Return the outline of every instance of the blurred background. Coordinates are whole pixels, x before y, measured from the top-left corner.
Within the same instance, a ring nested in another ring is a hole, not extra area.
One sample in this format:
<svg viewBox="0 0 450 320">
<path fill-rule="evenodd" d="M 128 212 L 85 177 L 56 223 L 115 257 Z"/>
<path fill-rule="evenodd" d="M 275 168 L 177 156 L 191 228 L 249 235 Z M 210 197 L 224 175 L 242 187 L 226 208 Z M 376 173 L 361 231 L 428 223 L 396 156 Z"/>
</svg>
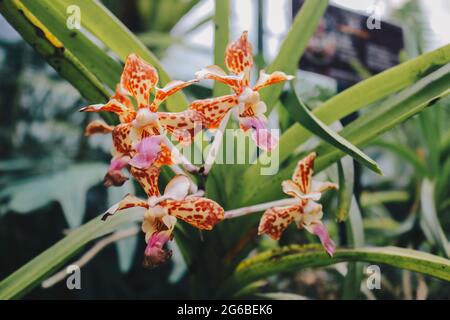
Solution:
<svg viewBox="0 0 450 320">
<path fill-rule="evenodd" d="M 129 182 L 120 188 L 106 190 L 101 184 L 110 157 L 111 141 L 106 137 L 97 136 L 87 139 L 83 136 L 84 126 L 96 116 L 77 112 L 85 103 L 76 90 L 60 76 L 0 17 L 0 280 L 63 237 L 65 232 L 93 218 L 134 188 Z M 419 199 L 427 190 L 422 183 L 424 174 L 412 165 L 406 165 L 401 151 L 395 150 L 395 145 L 403 145 L 413 152 L 413 156 L 427 164 L 422 170 L 436 170 L 428 160 L 439 149 L 436 166 L 448 169 L 450 148 L 448 99 L 441 102 L 440 114 L 428 112 L 392 130 L 368 149 L 386 173 L 381 177 L 358 167 L 356 173 L 356 193 L 362 210 L 367 244 L 410 246 L 428 251 L 435 243 L 425 220 L 417 218 L 423 204 L 419 205 Z M 332 13 L 310 44 L 310 59 L 300 62 L 298 89 L 300 94 L 312 108 L 341 90 L 383 69 L 363 60 L 358 52 L 350 58 L 341 56 L 346 66 L 326 57 L 342 51 L 342 26 L 357 13 L 374 17 L 393 26 L 392 33 L 384 34 L 381 44 L 391 39 L 393 43 L 384 54 L 394 56 L 386 62 L 392 65 L 450 43 L 449 23 L 450 2 L 446 0 L 333 0 L 330 4 L 350 14 Z M 102 0 L 104 4 L 156 54 L 173 79 L 192 79 L 196 70 L 213 63 L 213 27 L 214 1 L 210 0 Z M 189 293 L 186 270 L 177 248 L 173 245 L 174 259 L 163 267 L 149 271 L 140 266 L 145 243 L 140 235 L 111 244 L 83 269 L 83 290 L 67 290 L 64 281 L 48 289 L 36 288 L 25 298 L 136 298 L 187 298 Z M 233 0 L 231 10 L 231 39 L 235 39 L 245 30 L 249 31 L 257 65 L 264 66 L 275 57 L 301 1 L 283 0 Z M 387 270 L 382 281 L 386 289 L 376 298 L 450 298 L 450 285 L 404 271 Z M 280 278 L 279 288 L 307 297 L 320 298 L 336 298 L 337 288 L 332 285 L 333 276 L 321 270 L 306 270 Z M 434 189 L 439 219 L 444 235 L 450 233 L 450 184 L 445 182 Z M 270 116 L 271 126 L 285 129 L 293 123 L 281 108 L 276 108 Z M 187 88 L 188 97 L 202 98 L 210 93 L 209 82 Z M 431 136 L 428 126 L 439 126 L 440 137 Z M 375 298 L 371 292 L 366 292 L 366 298 Z M 402 287 L 392 286 L 391 282 L 402 283 Z"/>
</svg>

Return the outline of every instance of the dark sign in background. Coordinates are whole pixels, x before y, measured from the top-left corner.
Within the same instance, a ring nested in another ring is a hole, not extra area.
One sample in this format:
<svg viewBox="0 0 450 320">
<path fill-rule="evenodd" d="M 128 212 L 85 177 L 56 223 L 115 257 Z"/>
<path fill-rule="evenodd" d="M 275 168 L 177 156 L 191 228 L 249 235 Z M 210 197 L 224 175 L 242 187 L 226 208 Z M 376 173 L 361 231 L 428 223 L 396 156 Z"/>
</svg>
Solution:
<svg viewBox="0 0 450 320">
<path fill-rule="evenodd" d="M 399 55 L 404 46 L 402 29 L 395 25 L 380 20 L 379 28 L 368 29 L 367 24 L 368 16 L 334 6 L 329 5 L 299 64 L 300 69 L 326 75 L 336 79 L 341 88 L 349 86 L 361 80 L 360 73 L 356 70 L 361 66 L 372 74 L 378 73 L 399 63 Z M 292 0 L 293 18 L 302 6 L 304 0 Z M 369 26 L 374 25 L 369 22 Z"/>
</svg>

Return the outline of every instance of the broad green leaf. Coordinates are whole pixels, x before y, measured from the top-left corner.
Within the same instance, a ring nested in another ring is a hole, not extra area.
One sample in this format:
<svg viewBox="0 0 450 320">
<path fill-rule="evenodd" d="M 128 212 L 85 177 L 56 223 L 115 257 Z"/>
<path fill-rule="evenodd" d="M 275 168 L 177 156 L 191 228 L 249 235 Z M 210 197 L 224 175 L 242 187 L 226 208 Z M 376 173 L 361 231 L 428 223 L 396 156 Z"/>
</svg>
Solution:
<svg viewBox="0 0 450 320">
<path fill-rule="evenodd" d="M 225 53 L 229 40 L 229 25 L 230 5 L 228 0 L 215 0 L 215 12 L 213 20 L 214 24 L 214 64 L 217 65 L 226 71 L 225 64 Z M 229 93 L 229 87 L 217 81 L 214 81 L 213 94 L 214 97 L 225 95 Z"/>
<path fill-rule="evenodd" d="M 28 178 L 24 180 L 20 180 L 5 188 L 0 193 L 0 198 L 6 198 L 9 200 L 6 204 L 4 209 L 15 211 L 21 213 L 27 213 L 31 211 L 42 207 L 54 201 L 60 203 L 63 213 L 70 228 L 78 227 L 82 223 L 84 215 L 87 191 L 91 187 L 101 182 L 107 169 L 106 164 L 96 163 L 86 163 L 71 166 L 59 172 L 49 175 L 40 176 L 33 178 Z"/>
<path fill-rule="evenodd" d="M 342 130 L 340 134 L 356 145 L 360 146 L 364 146 L 387 131 L 428 107 L 432 106 L 438 101 L 450 93 L 448 86 L 450 79 L 450 63 L 417 82 L 412 86 L 389 99 L 373 110 L 361 116 Z M 332 152 L 328 146 L 322 144 L 317 147 L 318 152 L 321 156 L 317 163 L 317 167 L 324 168 L 339 158 L 343 153 L 335 149 Z"/>
<path fill-rule="evenodd" d="M 313 112 L 321 121 L 328 125 L 362 108 L 382 99 L 411 85 L 432 73 L 436 70 L 450 62 L 450 45 L 445 46 L 389 69 L 357 84 L 336 95 L 316 108 Z M 291 156 L 293 151 L 308 140 L 312 135 L 304 128 L 298 124 L 294 124 L 281 136 L 279 144 L 279 159 L 281 163 Z M 250 167 L 245 174 L 244 180 L 248 185 L 257 185 L 261 183 L 259 172 L 261 165 L 257 164 Z"/>
<path fill-rule="evenodd" d="M 357 161 L 364 165 L 378 174 L 382 174 L 380 169 L 377 164 L 377 163 L 348 141 L 332 130 L 316 117 L 306 106 L 296 92 L 295 88 L 291 83 L 291 89 L 292 93 L 288 101 L 285 105 L 293 118 L 304 127 L 314 134 L 330 144 L 341 150 L 352 157 Z"/>
<path fill-rule="evenodd" d="M 362 147 L 393 127 L 420 112 L 428 106 L 431 106 L 449 93 L 448 84 L 450 80 L 450 63 L 419 81 L 411 87 L 392 97 L 376 108 L 361 116 L 341 130 L 339 134 L 358 147 Z M 290 176 L 295 168 L 296 162 L 302 155 L 298 155 L 292 159 L 291 163 L 269 180 L 256 176 L 260 180 L 250 188 L 244 189 L 245 193 L 244 204 L 255 203 L 275 199 L 280 196 L 279 189 L 277 185 Z M 315 168 L 316 172 L 324 169 L 346 154 L 327 143 L 321 143 L 315 150 L 319 156 L 315 162 Z"/>
<path fill-rule="evenodd" d="M 328 5 L 328 0 L 306 0 L 300 10 L 297 14 L 292 24 L 291 28 L 283 42 L 277 55 L 273 62 L 267 68 L 266 72 L 271 73 L 275 71 L 282 71 L 286 73 L 294 74 L 297 69 L 297 65 L 307 46 L 310 39 L 314 33 Z M 261 98 L 267 105 L 269 113 L 275 105 L 282 91 L 283 84 L 276 84 L 268 87 L 261 91 Z"/>
<path fill-rule="evenodd" d="M 87 69 L 95 75 L 102 83 L 107 85 L 109 89 L 114 90 L 122 69 L 120 64 L 108 55 L 104 50 L 99 47 L 91 40 L 87 38 L 83 30 L 71 29 L 67 26 L 69 17 L 66 7 L 59 9 L 58 5 L 59 1 L 45 0 L 36 1 L 32 0 L 20 0 L 27 9 L 38 19 L 43 22 L 50 32 L 56 36 L 62 43 L 65 49 L 70 50 L 74 55 L 78 59 L 85 65 Z"/>
<path fill-rule="evenodd" d="M 71 51 L 65 47 L 63 41 L 48 29 L 47 21 L 42 21 L 19 0 L 6 0 L 0 2 L 0 12 L 22 36 L 30 44 L 55 68 L 62 77 L 69 80 L 74 87 L 87 99 L 92 102 L 106 102 L 109 97 L 109 93 L 94 73 Z M 78 40 L 73 40 L 74 43 Z"/>
<path fill-rule="evenodd" d="M 123 62 L 130 53 L 135 53 L 154 66 L 158 71 L 160 81 L 163 85 L 171 81 L 169 76 L 153 53 L 145 47 L 143 43 L 129 30 L 104 6 L 97 0 L 79 0 L 75 1 L 71 0 L 60 0 L 58 1 L 51 1 L 57 5 L 65 12 L 67 7 L 74 4 L 80 7 L 82 15 L 81 23 L 83 28 L 85 28 L 93 35 L 101 41 L 119 57 Z M 188 104 L 186 99 L 182 92 L 178 93 L 168 98 L 167 103 L 167 108 L 171 111 L 180 111 L 185 109 Z"/>
<path fill-rule="evenodd" d="M 4 279 L 0 283 L 0 300 L 19 298 L 33 288 L 59 268 L 69 259 L 80 250 L 89 242 L 97 238 L 116 230 L 124 225 L 133 223 L 142 220 L 144 211 L 139 209 L 129 209 L 111 217 L 105 221 L 101 220 L 101 215 L 93 219 L 75 230 L 71 231 L 68 235 L 48 249 L 34 258 L 29 262 Z"/>
<path fill-rule="evenodd" d="M 450 245 L 443 230 L 441 225 L 437 214 L 436 209 L 434 198 L 434 185 L 429 179 L 424 179 L 421 186 L 421 193 L 420 197 L 422 217 L 423 222 L 428 228 L 434 241 L 441 247 L 447 257 L 450 257 Z"/>
<path fill-rule="evenodd" d="M 327 255 L 321 246 L 317 245 L 293 245 L 270 251 L 261 253 L 255 256 L 245 260 L 239 264 L 233 276 L 225 281 L 220 296 L 232 296 L 237 290 L 255 281 L 283 272 L 297 271 L 303 268 L 312 267 L 318 267 L 330 265 L 340 262 L 349 261 L 355 261 L 366 262 L 389 265 L 395 267 L 422 273 L 446 281 L 450 281 L 450 260 L 427 253 L 414 250 L 395 247 L 386 247 L 372 248 L 366 247 L 350 249 L 338 248 L 332 258 Z"/>
</svg>

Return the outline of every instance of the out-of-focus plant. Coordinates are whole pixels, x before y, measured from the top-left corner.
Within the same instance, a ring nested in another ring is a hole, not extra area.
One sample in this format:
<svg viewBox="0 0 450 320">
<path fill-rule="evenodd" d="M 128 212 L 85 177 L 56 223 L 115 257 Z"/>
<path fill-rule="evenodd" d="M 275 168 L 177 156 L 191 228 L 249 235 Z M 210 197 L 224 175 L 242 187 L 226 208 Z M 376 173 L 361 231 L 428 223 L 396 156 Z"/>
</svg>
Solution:
<svg viewBox="0 0 450 320">
<path fill-rule="evenodd" d="M 268 276 L 309 267 L 318 267 L 345 261 L 360 261 L 380 263 L 427 274 L 440 279 L 450 281 L 450 263 L 448 259 L 409 249 L 384 247 L 366 248 L 361 227 L 361 217 L 353 195 L 352 184 L 352 167 L 341 158 L 348 154 L 376 172 L 379 167 L 358 148 L 365 146 L 387 131 L 429 107 L 435 108 L 438 101 L 449 93 L 448 88 L 450 77 L 450 46 L 447 45 L 369 78 L 331 98 L 310 112 L 292 89 L 282 96 L 283 87 L 279 84 L 264 89 L 261 93 L 261 100 L 266 102 L 268 112 L 278 104 L 294 112 L 293 117 L 297 122 L 283 132 L 276 150 L 279 154 L 280 172 L 274 176 L 260 176 L 261 163 L 240 166 L 214 165 L 208 175 L 194 174 L 194 178 L 205 187 L 206 196 L 220 204 L 225 210 L 225 216 L 240 216 L 242 212 L 259 212 L 273 207 L 282 196 L 279 185 L 291 176 L 299 161 L 308 152 L 314 150 L 318 153 L 314 170 L 319 173 L 337 163 L 337 173 L 340 189 L 338 206 L 334 209 L 329 199 L 324 198 L 325 216 L 336 210 L 338 221 L 345 220 L 350 248 L 338 247 L 332 259 L 315 246 L 285 246 L 249 257 L 255 248 L 254 243 L 259 215 L 247 215 L 219 223 L 213 231 L 199 237 L 198 232 L 186 224 L 178 224 L 174 232 L 188 269 L 193 297 L 253 296 L 261 290 L 261 280 Z M 30 42 L 62 76 L 69 80 L 90 103 L 106 104 L 119 79 L 120 66 L 115 58 L 123 60 L 131 53 L 136 53 L 158 70 L 162 84 L 167 84 L 169 78 L 153 54 L 149 51 L 103 7 L 96 2 L 83 3 L 88 12 L 83 31 L 67 31 L 63 19 L 66 1 L 49 1 L 5 0 L 0 3 L 0 11 L 22 35 L 26 41 Z M 0 298 L 19 297 L 41 281 L 88 242 L 143 218 L 143 212 L 132 211 L 114 215 L 105 221 L 99 217 L 73 231 L 63 239 L 9 276 L 0 283 Z M 267 72 L 281 71 L 290 74 L 295 72 L 297 64 L 327 5 L 326 0 L 309 0 L 303 5 L 281 47 L 278 55 L 268 67 Z M 223 47 L 228 41 L 228 14 L 220 12 L 215 14 L 216 30 L 215 45 Z M 371 104 L 376 105 L 336 133 L 326 126 Z M 349 288 L 344 296 L 358 289 L 360 276 L 356 264 L 351 264 L 345 277 L 341 277 L 342 285 Z M 186 99 L 180 92 L 168 99 L 164 107 L 171 111 L 181 111 L 187 108 Z M 424 179 L 422 205 L 428 206 L 427 201 L 432 198 L 433 187 Z M 215 50 L 215 64 L 224 67 L 224 51 Z M 158 252 L 164 242 L 159 238 L 151 242 L 151 254 Z M 235 74 L 227 77 L 231 80 L 241 79 L 241 70 L 231 68 Z M 139 153 L 146 153 L 146 162 L 153 148 L 139 150 L 137 144 L 132 146 Z M 224 0 L 217 0 L 216 9 L 227 7 Z M 88 32 L 100 42 L 95 44 L 82 32 Z M 324 140 L 313 145 L 309 143 L 315 135 Z M 224 87 L 214 90 L 216 96 L 225 94 Z M 439 165 L 439 158 L 432 154 L 435 170 Z M 314 231 L 322 239 L 326 239 L 322 229 Z M 109 124 L 113 124 L 114 118 L 102 114 Z M 168 183 L 170 174 L 161 178 L 161 183 Z M 307 197 L 309 189 L 301 192 L 298 197 Z M 426 220 L 428 224 L 436 225 L 436 218 Z M 107 53 L 105 47 L 114 52 L 114 58 Z M 337 233 L 330 228 L 331 237 Z M 442 231 L 436 235 L 443 240 Z M 220 73 L 221 78 L 228 76 Z"/>
</svg>

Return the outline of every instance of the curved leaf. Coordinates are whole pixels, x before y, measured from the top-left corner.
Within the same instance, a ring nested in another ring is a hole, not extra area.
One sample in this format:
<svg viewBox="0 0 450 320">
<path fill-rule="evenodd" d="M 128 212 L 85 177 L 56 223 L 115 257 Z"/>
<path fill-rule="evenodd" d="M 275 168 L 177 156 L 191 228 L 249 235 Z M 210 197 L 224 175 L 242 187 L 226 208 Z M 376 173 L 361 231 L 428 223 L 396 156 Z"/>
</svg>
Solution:
<svg viewBox="0 0 450 320">
<path fill-rule="evenodd" d="M 411 85 L 432 73 L 436 70 L 450 62 L 450 44 L 389 69 L 357 84 L 336 95 L 317 107 L 313 112 L 321 121 L 328 125 L 362 108 L 382 99 Z M 313 135 L 304 128 L 298 124 L 295 124 L 282 134 L 279 143 L 279 159 L 280 164 L 290 157 L 293 151 L 308 140 Z M 246 187 L 260 184 L 259 176 L 258 174 L 261 168 L 261 164 L 257 163 L 249 168 L 246 172 L 244 179 Z"/>
<path fill-rule="evenodd" d="M 332 130 L 316 117 L 306 106 L 296 92 L 294 85 L 291 83 L 291 89 L 292 93 L 288 101 L 285 105 L 293 118 L 304 127 L 314 134 L 318 136 L 325 141 L 330 144 L 341 150 L 352 157 L 357 161 L 364 165 L 378 174 L 382 174 L 381 170 L 376 162 L 359 149 L 337 133 Z"/>
<path fill-rule="evenodd" d="M 109 93 L 97 77 L 72 51 L 65 47 L 62 39 L 49 30 L 47 23 L 38 18 L 22 1 L 15 0 L 0 1 L 0 12 L 22 36 L 28 42 L 50 63 L 61 76 L 69 80 L 74 87 L 88 100 L 94 102 L 105 102 L 109 97 Z M 73 40 L 74 44 L 78 41 Z"/>
<path fill-rule="evenodd" d="M 75 4 L 80 8 L 82 15 L 81 25 L 85 28 L 93 35 L 101 41 L 121 59 L 124 61 L 128 54 L 133 53 L 137 54 L 157 68 L 160 80 L 163 85 L 170 81 L 170 77 L 164 69 L 159 61 L 150 50 L 146 48 L 144 44 L 116 17 L 103 5 L 97 0 L 92 1 L 79 1 Z M 186 98 L 182 92 L 178 92 L 167 99 L 167 107 L 169 111 L 179 111 L 183 110 L 187 107 L 188 103 Z M 60 0 L 54 1 L 64 13 L 67 7 L 74 4 L 72 0 Z"/>
<path fill-rule="evenodd" d="M 419 251 L 395 247 L 365 248 L 358 248 L 350 249 L 338 248 L 332 259 L 327 255 L 319 245 L 308 245 L 304 246 L 296 245 L 293 245 L 262 253 L 243 261 L 237 268 L 233 276 L 225 282 L 223 289 L 222 294 L 229 295 L 234 293 L 239 289 L 255 281 L 283 272 L 296 271 L 302 268 L 311 267 L 318 267 L 330 265 L 340 262 L 349 261 L 358 261 L 383 264 L 426 274 L 442 280 L 450 281 L 450 260 Z"/>
<path fill-rule="evenodd" d="M 449 94 L 448 84 L 450 81 L 450 63 L 419 81 L 409 88 L 384 102 L 383 104 L 361 116 L 338 133 L 355 145 L 361 147 L 365 145 L 385 132 L 400 123 L 420 112 L 427 107 L 432 105 L 445 96 Z M 268 200 L 274 199 L 280 195 L 278 184 L 290 176 L 295 168 L 296 162 L 302 155 L 296 155 L 289 164 L 275 176 L 268 178 L 256 176 L 259 181 L 255 182 L 255 178 L 250 180 L 244 179 L 246 186 L 245 192 L 244 205 L 261 202 L 261 199 Z M 319 156 L 315 162 L 315 171 L 319 172 L 341 158 L 345 153 L 326 143 L 321 143 L 315 150 Z M 251 189 L 247 184 L 252 182 Z"/>
</svg>

